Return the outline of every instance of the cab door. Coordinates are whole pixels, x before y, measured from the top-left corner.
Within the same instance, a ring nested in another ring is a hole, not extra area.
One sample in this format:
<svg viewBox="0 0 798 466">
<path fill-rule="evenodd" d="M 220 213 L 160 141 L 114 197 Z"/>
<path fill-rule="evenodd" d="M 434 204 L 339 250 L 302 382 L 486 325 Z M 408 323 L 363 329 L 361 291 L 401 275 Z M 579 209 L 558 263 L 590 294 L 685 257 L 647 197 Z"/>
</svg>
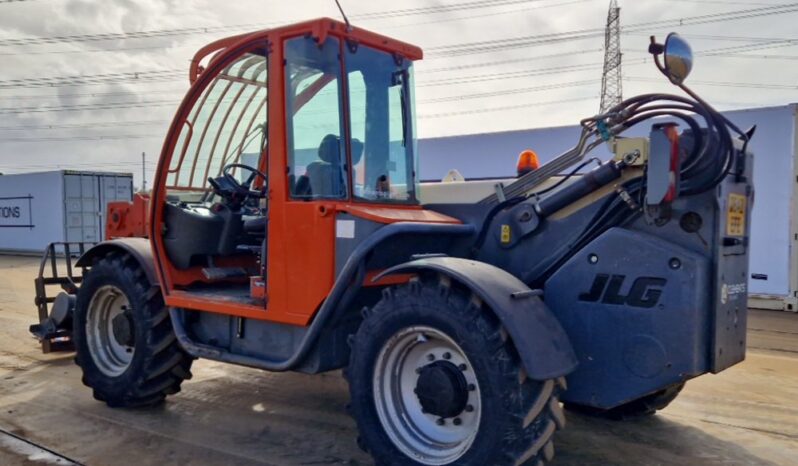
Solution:
<svg viewBox="0 0 798 466">
<path fill-rule="evenodd" d="M 340 40 L 329 35 L 321 44 L 314 37 L 302 36 L 284 40 L 282 44 L 281 85 L 284 96 L 284 134 L 277 136 L 285 140 L 283 176 L 279 181 L 272 176 L 272 197 L 269 234 L 267 275 L 268 313 L 270 319 L 303 325 L 307 324 L 334 284 L 335 244 L 335 207 L 349 198 L 345 128 L 342 108 L 343 90 Z"/>
</svg>

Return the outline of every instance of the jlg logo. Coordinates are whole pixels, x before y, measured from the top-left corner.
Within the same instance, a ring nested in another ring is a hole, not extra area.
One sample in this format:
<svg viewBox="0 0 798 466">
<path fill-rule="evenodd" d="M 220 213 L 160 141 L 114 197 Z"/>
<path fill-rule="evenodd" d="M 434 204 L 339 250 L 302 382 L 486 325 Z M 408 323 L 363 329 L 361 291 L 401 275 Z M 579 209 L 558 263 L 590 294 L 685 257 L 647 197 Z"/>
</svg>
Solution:
<svg viewBox="0 0 798 466">
<path fill-rule="evenodd" d="M 628 295 L 624 296 L 620 292 L 626 277 L 622 275 L 597 274 L 589 291 L 579 295 L 578 300 L 588 302 L 601 302 L 607 304 L 626 305 L 634 307 L 649 308 L 656 306 L 662 294 L 662 289 L 667 282 L 664 278 L 652 277 L 640 277 L 635 280 Z"/>
</svg>

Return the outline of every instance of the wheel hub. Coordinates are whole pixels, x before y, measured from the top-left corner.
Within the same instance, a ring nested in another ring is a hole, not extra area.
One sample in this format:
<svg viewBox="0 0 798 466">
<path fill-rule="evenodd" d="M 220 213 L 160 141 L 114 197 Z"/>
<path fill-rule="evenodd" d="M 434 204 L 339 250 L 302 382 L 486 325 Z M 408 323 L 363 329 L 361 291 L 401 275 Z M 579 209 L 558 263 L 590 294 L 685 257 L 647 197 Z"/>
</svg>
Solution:
<svg viewBox="0 0 798 466">
<path fill-rule="evenodd" d="M 113 336 L 119 344 L 126 346 L 133 346 L 134 342 L 133 325 L 132 319 L 129 312 L 126 309 L 124 312 L 115 316 L 112 320 L 112 330 Z"/>
<path fill-rule="evenodd" d="M 468 401 L 467 381 L 458 367 L 447 361 L 436 361 L 421 368 L 415 391 L 424 412 L 443 418 L 449 418 L 454 417 L 462 413 L 466 406 Z"/>
<path fill-rule="evenodd" d="M 128 298 L 120 289 L 113 285 L 105 285 L 95 291 L 86 309 L 85 326 L 86 342 L 91 356 L 98 369 L 108 377 L 117 377 L 126 371 L 132 362 L 135 351 L 135 328 Z"/>
<path fill-rule="evenodd" d="M 480 389 L 476 371 L 463 350 L 451 337 L 435 327 L 418 325 L 403 328 L 386 341 L 376 360 L 374 371 L 374 401 L 381 424 L 394 445 L 407 456 L 424 465 L 436 465 L 453 464 L 467 452 L 475 440 L 478 433 L 482 414 Z"/>
</svg>

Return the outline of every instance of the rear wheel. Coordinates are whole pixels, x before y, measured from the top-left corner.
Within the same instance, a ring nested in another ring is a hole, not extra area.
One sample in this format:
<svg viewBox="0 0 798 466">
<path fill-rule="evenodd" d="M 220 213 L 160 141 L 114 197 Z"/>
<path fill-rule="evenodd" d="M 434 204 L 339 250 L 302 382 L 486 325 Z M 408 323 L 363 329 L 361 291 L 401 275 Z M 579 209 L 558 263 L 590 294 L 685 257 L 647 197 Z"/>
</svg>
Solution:
<svg viewBox="0 0 798 466">
<path fill-rule="evenodd" d="M 656 412 L 665 408 L 675 399 L 684 387 L 685 383 L 681 382 L 635 400 L 626 403 L 610 409 L 603 409 L 575 404 L 569 403 L 565 403 L 565 408 L 572 411 L 591 416 L 614 420 L 628 420 L 646 416 L 654 415 Z"/>
<path fill-rule="evenodd" d="M 115 407 L 149 406 L 162 402 L 167 395 L 177 393 L 183 380 L 190 378 L 191 357 L 180 348 L 172 329 L 170 319 L 159 289 L 151 286 L 137 262 L 127 254 L 111 253 L 93 264 L 78 292 L 73 322 L 73 338 L 76 349 L 76 362 L 83 370 L 83 383 L 93 389 L 95 398 Z"/>
<path fill-rule="evenodd" d="M 359 445 L 373 456 L 379 465 L 538 465 L 554 456 L 552 438 L 555 431 L 564 426 L 564 417 L 557 397 L 560 387 L 559 381 L 536 382 L 526 377 L 512 343 L 498 321 L 488 310 L 482 309 L 481 301 L 464 290 L 453 288 L 445 276 L 435 280 L 415 281 L 405 286 L 386 291 L 382 300 L 369 312 L 353 340 L 351 361 L 347 372 L 350 388 L 352 413 L 360 431 Z"/>
</svg>

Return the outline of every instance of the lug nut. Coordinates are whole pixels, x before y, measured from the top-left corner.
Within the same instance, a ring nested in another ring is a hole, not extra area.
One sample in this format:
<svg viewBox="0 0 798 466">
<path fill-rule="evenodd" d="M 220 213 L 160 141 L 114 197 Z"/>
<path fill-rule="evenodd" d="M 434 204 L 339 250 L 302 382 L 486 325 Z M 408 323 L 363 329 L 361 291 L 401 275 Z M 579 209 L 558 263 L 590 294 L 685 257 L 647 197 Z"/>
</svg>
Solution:
<svg viewBox="0 0 798 466">
<path fill-rule="evenodd" d="M 445 420 L 442 418 L 440 418 L 436 421 L 437 425 L 441 426 L 445 425 Z"/>
<path fill-rule="evenodd" d="M 459 370 L 464 371 L 468 370 L 467 369 L 467 368 L 466 364 L 461 364 L 458 366 Z"/>
<path fill-rule="evenodd" d="M 472 412 L 474 411 L 474 407 L 470 404 L 466 406 L 465 409 L 466 412 Z"/>
<path fill-rule="evenodd" d="M 429 354 L 427 357 L 428 360 L 430 361 L 434 361 L 436 358 L 434 354 Z"/>
<path fill-rule="evenodd" d="M 450 352 L 446 352 L 443 354 L 443 358 L 446 360 L 452 359 L 451 358 L 452 356 Z"/>
<path fill-rule="evenodd" d="M 467 389 L 469 391 L 475 391 L 476 387 L 474 384 L 468 384 Z"/>
<path fill-rule="evenodd" d="M 458 426 L 462 424 L 462 422 L 460 418 L 455 418 L 453 421 L 454 425 Z"/>
</svg>

